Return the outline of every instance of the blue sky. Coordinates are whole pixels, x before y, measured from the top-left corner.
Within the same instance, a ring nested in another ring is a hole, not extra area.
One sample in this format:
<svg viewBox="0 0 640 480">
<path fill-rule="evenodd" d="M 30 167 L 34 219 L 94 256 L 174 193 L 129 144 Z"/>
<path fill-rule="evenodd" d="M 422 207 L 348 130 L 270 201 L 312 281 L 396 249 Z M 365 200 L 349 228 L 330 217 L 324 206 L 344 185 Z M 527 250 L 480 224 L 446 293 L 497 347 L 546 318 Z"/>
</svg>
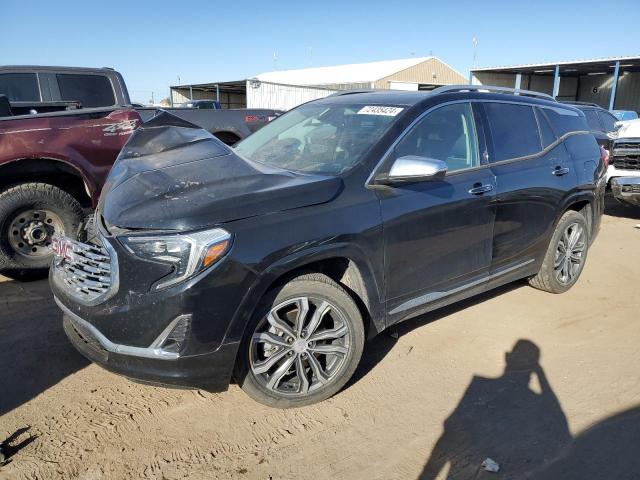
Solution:
<svg viewBox="0 0 640 480">
<path fill-rule="evenodd" d="M 190 83 L 244 79 L 266 71 L 401 58 L 434 54 L 467 76 L 473 57 L 472 38 L 478 37 L 477 66 L 487 66 L 640 54 L 640 40 L 637 35 L 640 16 L 640 0 L 622 0 L 612 3 L 591 0 L 498 2 L 489 0 L 472 2 L 462 0 L 432 2 L 370 1 L 364 2 L 333 1 L 259 2 L 245 0 L 237 2 L 193 1 L 70 1 L 60 0 L 32 1 L 0 0 L 0 64 L 29 64 L 83 66 L 111 66 L 123 73 L 133 99 L 147 102 L 153 90 L 156 99 L 167 97 L 169 84 Z M 277 56 L 274 69 L 274 51 Z"/>
</svg>

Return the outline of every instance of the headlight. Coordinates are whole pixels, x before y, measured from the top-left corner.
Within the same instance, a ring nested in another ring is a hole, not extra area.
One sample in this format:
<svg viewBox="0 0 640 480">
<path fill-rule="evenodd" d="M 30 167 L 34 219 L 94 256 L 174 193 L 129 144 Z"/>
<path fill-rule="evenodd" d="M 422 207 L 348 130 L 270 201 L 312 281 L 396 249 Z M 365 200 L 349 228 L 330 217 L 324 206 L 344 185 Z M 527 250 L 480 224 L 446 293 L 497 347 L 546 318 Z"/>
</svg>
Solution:
<svg viewBox="0 0 640 480">
<path fill-rule="evenodd" d="M 153 290 L 162 289 L 180 282 L 216 263 L 229 249 L 231 242 L 231 234 L 223 229 L 218 228 L 210 230 L 187 233 L 164 235 L 150 235 L 142 236 L 134 235 L 117 237 L 128 251 L 137 256 L 144 259 L 165 263 L 172 266 L 173 270 L 168 276 L 163 278 L 152 286 Z"/>
</svg>

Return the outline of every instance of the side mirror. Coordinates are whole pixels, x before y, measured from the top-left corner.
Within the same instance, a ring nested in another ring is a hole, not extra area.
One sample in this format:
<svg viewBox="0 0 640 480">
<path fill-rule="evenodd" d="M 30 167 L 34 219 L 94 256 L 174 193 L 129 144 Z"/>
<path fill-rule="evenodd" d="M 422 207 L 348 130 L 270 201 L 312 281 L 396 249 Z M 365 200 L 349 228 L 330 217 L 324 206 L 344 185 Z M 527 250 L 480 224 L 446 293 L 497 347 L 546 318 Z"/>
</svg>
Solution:
<svg viewBox="0 0 640 480">
<path fill-rule="evenodd" d="M 409 155 L 395 159 L 388 174 L 379 175 L 376 179 L 376 183 L 384 185 L 390 185 L 407 184 L 428 181 L 433 181 L 442 180 L 445 176 L 447 171 L 447 167 L 446 163 L 440 160 L 425 157 Z"/>
</svg>

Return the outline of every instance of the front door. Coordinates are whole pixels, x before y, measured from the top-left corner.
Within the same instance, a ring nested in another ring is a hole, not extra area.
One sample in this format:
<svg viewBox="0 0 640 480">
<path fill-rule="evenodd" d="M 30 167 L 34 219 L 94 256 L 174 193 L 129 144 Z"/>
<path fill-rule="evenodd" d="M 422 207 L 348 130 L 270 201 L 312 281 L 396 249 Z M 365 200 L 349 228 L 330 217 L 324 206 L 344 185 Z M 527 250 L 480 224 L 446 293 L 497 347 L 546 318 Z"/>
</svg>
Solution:
<svg viewBox="0 0 640 480">
<path fill-rule="evenodd" d="M 426 311 L 429 304 L 463 290 L 468 286 L 480 284 L 487 275 L 490 266 L 494 213 L 495 178 L 489 167 L 481 163 L 480 151 L 484 151 L 484 140 L 480 144 L 473 108 L 469 102 L 446 104 L 426 114 L 398 143 L 394 152 L 395 159 L 409 154 L 441 160 L 447 163 L 448 171 L 443 180 L 422 182 L 394 187 L 381 192 L 381 208 L 384 231 L 385 265 L 389 324 Z"/>
</svg>

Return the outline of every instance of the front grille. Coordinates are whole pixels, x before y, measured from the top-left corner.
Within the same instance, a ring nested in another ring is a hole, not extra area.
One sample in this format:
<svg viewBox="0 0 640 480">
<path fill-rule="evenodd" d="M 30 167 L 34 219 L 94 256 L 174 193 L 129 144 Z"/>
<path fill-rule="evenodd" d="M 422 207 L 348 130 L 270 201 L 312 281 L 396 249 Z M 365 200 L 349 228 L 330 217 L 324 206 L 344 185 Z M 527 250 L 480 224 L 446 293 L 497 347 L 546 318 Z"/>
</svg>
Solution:
<svg viewBox="0 0 640 480">
<path fill-rule="evenodd" d="M 640 170 L 640 143 L 632 142 L 618 141 L 614 143 L 612 163 L 616 169 L 629 170 Z"/>
<path fill-rule="evenodd" d="M 640 155 L 634 157 L 628 156 L 616 157 L 614 156 L 613 160 L 613 164 L 616 169 L 631 170 L 640 170 Z"/>
<path fill-rule="evenodd" d="M 640 194 L 640 185 L 635 185 L 637 184 L 631 185 L 624 185 L 624 183 L 621 187 L 621 191 L 625 193 L 627 193 Z"/>
<path fill-rule="evenodd" d="M 54 271 L 54 281 L 73 297 L 86 304 L 95 304 L 108 298 L 114 289 L 114 278 L 117 274 L 115 264 L 115 253 L 110 253 L 109 249 L 101 245 L 84 243 L 64 237 L 60 240 L 61 252 L 56 252 L 53 265 Z"/>
</svg>

